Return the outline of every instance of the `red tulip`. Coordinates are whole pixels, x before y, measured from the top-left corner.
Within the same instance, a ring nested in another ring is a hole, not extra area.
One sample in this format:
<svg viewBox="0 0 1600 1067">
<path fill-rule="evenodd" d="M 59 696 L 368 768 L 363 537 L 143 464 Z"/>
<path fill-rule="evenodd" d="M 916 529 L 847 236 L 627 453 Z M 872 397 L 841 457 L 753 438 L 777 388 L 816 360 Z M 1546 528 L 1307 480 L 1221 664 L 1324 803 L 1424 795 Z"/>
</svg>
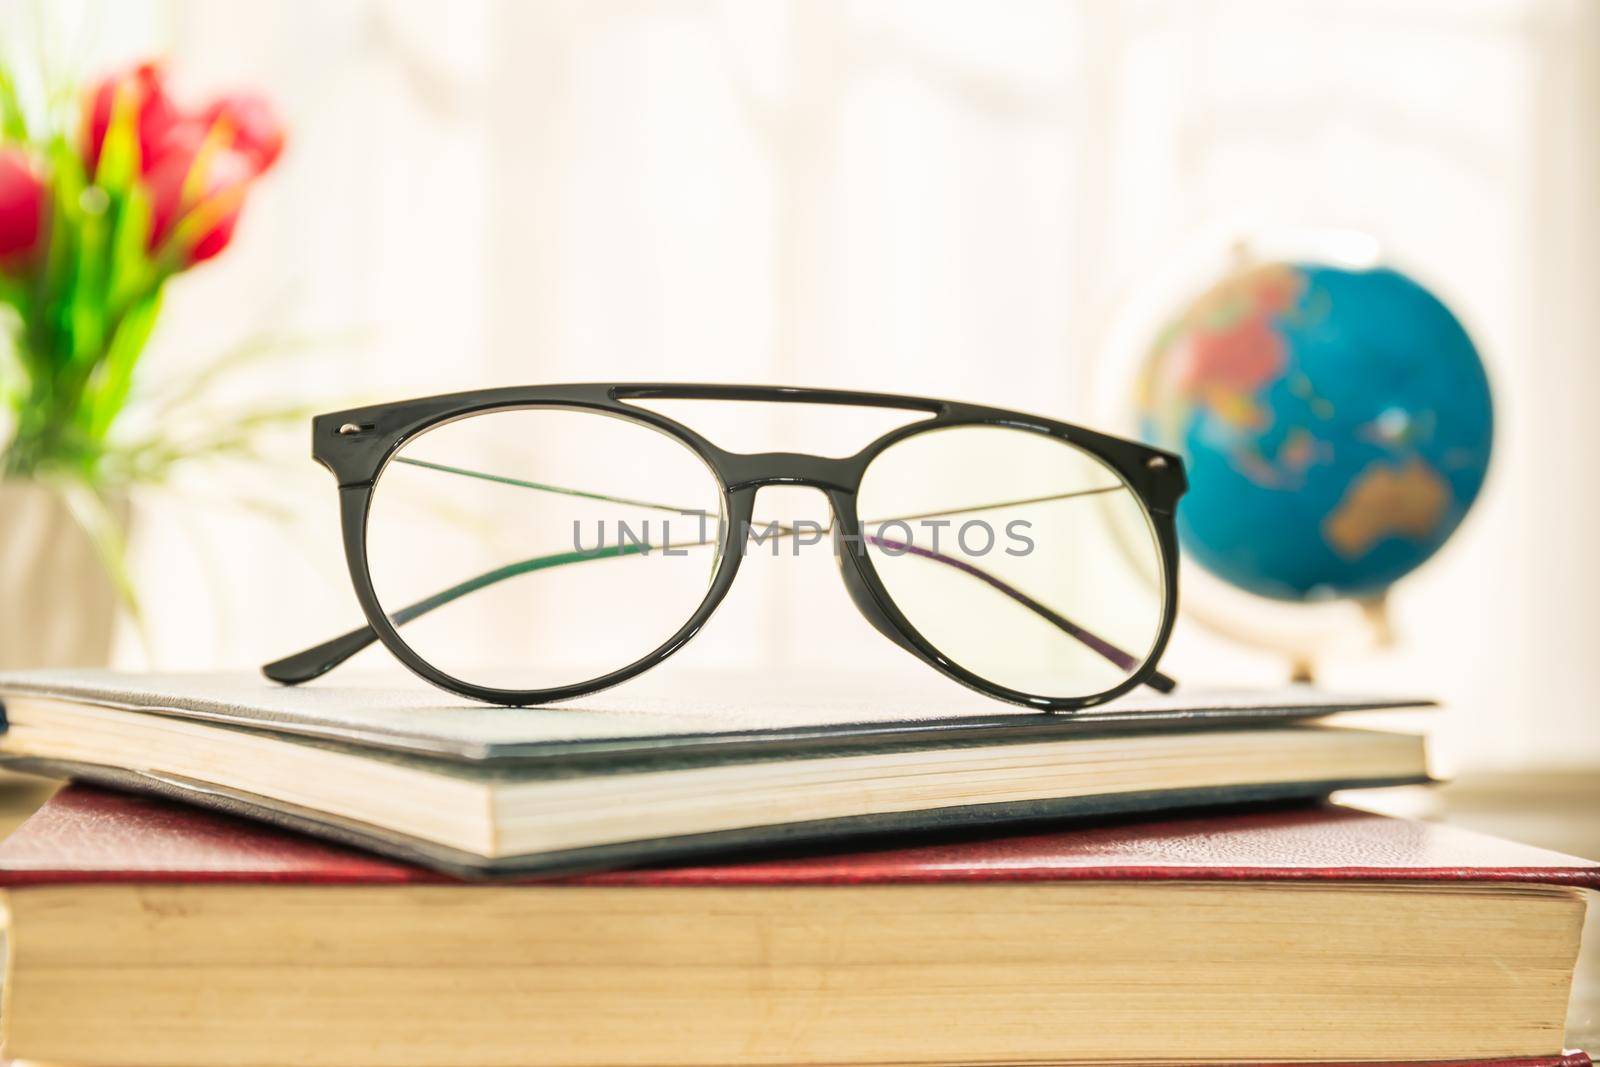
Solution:
<svg viewBox="0 0 1600 1067">
<path fill-rule="evenodd" d="M 16 262 L 28 257 L 39 243 L 46 204 L 45 186 L 28 156 L 19 151 L 7 150 L 0 153 L 0 263 Z"/>
<path fill-rule="evenodd" d="M 154 169 L 145 178 L 152 200 L 152 227 L 147 246 L 155 252 L 186 222 L 199 232 L 186 234 L 187 249 L 180 249 L 184 266 L 207 260 L 222 251 L 230 241 L 241 210 L 246 186 L 258 171 L 253 158 L 224 144 L 225 137 L 209 136 L 203 128 L 187 124 L 175 130 L 168 139 Z"/>
<path fill-rule="evenodd" d="M 95 172 L 116 101 L 120 98 L 128 100 L 132 108 L 138 134 L 142 174 L 152 170 L 162 149 L 162 144 L 181 117 L 165 91 L 163 71 L 159 65 L 148 62 L 103 79 L 90 95 L 85 128 L 84 152 L 90 175 Z"/>
<path fill-rule="evenodd" d="M 281 153 L 285 143 L 285 131 L 272 106 L 262 97 L 250 94 L 237 94 L 218 98 L 203 112 L 202 118 L 209 127 L 224 124 L 231 137 L 230 146 L 251 160 L 258 173 L 271 167 Z"/>
</svg>

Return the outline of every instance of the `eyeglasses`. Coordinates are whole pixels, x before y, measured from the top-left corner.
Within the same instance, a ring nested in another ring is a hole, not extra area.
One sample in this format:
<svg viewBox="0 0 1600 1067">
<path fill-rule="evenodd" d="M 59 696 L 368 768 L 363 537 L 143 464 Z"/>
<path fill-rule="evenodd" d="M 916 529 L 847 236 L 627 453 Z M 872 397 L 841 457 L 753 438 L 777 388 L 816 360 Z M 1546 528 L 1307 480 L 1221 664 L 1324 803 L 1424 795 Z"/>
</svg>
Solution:
<svg viewBox="0 0 1600 1067">
<path fill-rule="evenodd" d="M 1177 573 L 1174 509 L 1187 484 L 1179 458 L 1131 441 L 1012 411 L 909 396 L 777 387 L 652 384 L 590 384 L 504 388 L 412 400 L 322 415 L 313 421 L 313 456 L 338 479 L 346 560 L 367 625 L 262 668 L 275 681 L 293 685 L 318 677 L 377 640 L 426 681 L 470 698 L 519 707 L 578 696 L 622 682 L 662 662 L 706 625 L 750 551 L 831 550 L 850 599 L 875 629 L 937 671 L 997 699 L 1057 712 L 1096 705 L 1144 683 L 1166 693 L 1176 684 L 1156 669 L 1174 623 Z M 661 400 L 761 401 L 879 408 L 918 414 L 852 456 L 730 452 L 649 404 Z M 757 492 L 775 484 L 813 487 L 826 495 L 833 515 L 829 524 L 755 521 Z"/>
</svg>

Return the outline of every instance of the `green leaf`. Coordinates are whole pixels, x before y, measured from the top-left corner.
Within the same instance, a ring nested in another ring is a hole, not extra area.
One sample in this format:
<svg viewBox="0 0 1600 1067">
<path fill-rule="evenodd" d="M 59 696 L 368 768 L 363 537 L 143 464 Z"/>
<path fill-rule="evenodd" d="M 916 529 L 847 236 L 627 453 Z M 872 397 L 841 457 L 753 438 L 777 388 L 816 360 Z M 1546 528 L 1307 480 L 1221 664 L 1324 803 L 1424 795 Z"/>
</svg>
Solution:
<svg viewBox="0 0 1600 1067">
<path fill-rule="evenodd" d="M 24 143 L 30 140 L 27 118 L 20 101 L 13 76 L 4 67 L 0 67 L 0 139 L 13 142 Z"/>
<path fill-rule="evenodd" d="M 112 312 L 119 312 L 151 291 L 157 281 L 155 269 L 146 249 L 152 223 L 152 209 L 149 197 L 142 187 L 135 186 L 118 206 L 110 254 L 110 272 L 107 303 Z"/>
<path fill-rule="evenodd" d="M 103 442 L 114 421 L 125 405 L 132 385 L 133 373 L 154 326 L 160 307 L 160 289 L 132 304 L 115 328 L 86 405 L 89 415 L 85 429 L 87 437 L 95 443 Z"/>
<path fill-rule="evenodd" d="M 140 173 L 141 165 L 137 123 L 137 108 L 139 103 L 130 84 L 124 82 L 118 89 L 113 100 L 112 113 L 101 147 L 94 179 L 95 183 L 111 195 L 125 194 L 133 185 Z"/>
<path fill-rule="evenodd" d="M 77 153 L 64 138 L 58 138 L 50 144 L 47 152 L 51 183 L 52 220 L 45 267 L 41 272 L 37 302 L 40 308 L 59 307 L 70 282 L 75 266 L 80 235 L 78 217 L 83 193 L 88 184 L 85 168 Z M 64 352 L 70 351 L 70 346 L 52 345 Z"/>
<path fill-rule="evenodd" d="M 58 328 L 60 332 L 53 349 L 66 385 L 68 376 L 74 378 L 79 389 L 103 350 L 107 325 L 104 304 L 110 230 L 105 192 L 83 180 L 82 168 L 63 166 L 56 181 L 59 231 L 71 235 L 60 262 L 52 265 L 50 306 L 59 308 Z M 53 153 L 56 160 L 64 162 L 69 151 L 61 150 Z"/>
<path fill-rule="evenodd" d="M 14 308 L 20 316 L 25 318 L 28 314 L 29 306 L 29 286 L 23 281 L 0 275 L 0 303 Z"/>
</svg>

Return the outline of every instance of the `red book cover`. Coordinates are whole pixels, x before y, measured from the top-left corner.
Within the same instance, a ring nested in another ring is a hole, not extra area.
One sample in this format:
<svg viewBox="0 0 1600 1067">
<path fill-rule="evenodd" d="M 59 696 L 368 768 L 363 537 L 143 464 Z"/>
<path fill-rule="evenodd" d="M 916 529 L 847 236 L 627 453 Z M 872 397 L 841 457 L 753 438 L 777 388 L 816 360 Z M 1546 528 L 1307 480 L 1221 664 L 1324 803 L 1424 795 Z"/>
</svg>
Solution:
<svg viewBox="0 0 1600 1067">
<path fill-rule="evenodd" d="M 804 853 L 612 872 L 559 879 L 562 884 L 625 885 L 808 885 L 1090 880 L 1309 880 L 1539 882 L 1600 889 L 1599 863 L 1433 823 L 1400 819 L 1333 805 L 1192 815 L 1158 820 L 1131 820 L 1046 832 L 943 838 L 903 848 Z M 64 788 L 0 846 L 0 885 L 13 887 L 70 882 L 380 884 L 453 882 L 448 875 L 359 852 L 257 823 L 152 797 L 73 785 Z"/>
</svg>

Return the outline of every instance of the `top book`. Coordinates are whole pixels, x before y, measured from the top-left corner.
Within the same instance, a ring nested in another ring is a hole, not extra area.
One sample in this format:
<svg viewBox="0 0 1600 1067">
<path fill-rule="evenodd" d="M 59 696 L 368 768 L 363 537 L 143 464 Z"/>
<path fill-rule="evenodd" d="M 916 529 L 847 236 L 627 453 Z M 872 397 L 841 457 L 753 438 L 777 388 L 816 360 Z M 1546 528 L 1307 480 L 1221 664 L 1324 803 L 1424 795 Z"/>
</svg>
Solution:
<svg viewBox="0 0 1600 1067">
<path fill-rule="evenodd" d="M 492 761 L 698 749 L 796 752 L 811 743 L 832 747 L 842 741 L 986 740 L 1079 733 L 1092 728 L 1178 729 L 1192 726 L 1273 723 L 1355 710 L 1429 706 L 1434 702 L 1412 695 L 1332 693 L 1304 685 L 1262 690 L 1183 690 L 1173 695 L 1131 694 L 1111 704 L 1069 714 L 1044 713 L 1003 703 L 934 679 L 917 687 L 873 677 L 721 673 L 706 675 L 678 672 L 675 683 L 645 678 L 603 693 L 547 706 L 516 708 L 491 706 L 443 693 L 394 674 L 345 677 L 294 688 L 271 684 L 252 672 L 148 673 L 73 669 L 0 672 L 0 697 L 46 697 L 224 723 L 444 758 Z"/>
<path fill-rule="evenodd" d="M 0 757 L 15 768 L 143 789 L 250 815 L 455 871 L 557 871 L 625 865 L 748 845 L 949 826 L 1322 795 L 1335 789 L 1425 781 L 1427 770 L 1420 737 L 1325 725 L 1330 713 L 1426 704 L 1411 698 L 1329 694 L 1303 687 L 1252 693 L 1187 692 L 1173 696 L 1139 696 L 1071 716 L 1016 709 L 945 684 L 923 690 L 831 677 L 826 689 L 779 676 L 676 679 L 670 690 L 646 681 L 558 706 L 517 709 L 472 704 L 413 685 L 344 679 L 289 690 L 247 674 L 136 674 L 85 670 L 21 672 L 0 676 L 6 723 Z"/>
</svg>

